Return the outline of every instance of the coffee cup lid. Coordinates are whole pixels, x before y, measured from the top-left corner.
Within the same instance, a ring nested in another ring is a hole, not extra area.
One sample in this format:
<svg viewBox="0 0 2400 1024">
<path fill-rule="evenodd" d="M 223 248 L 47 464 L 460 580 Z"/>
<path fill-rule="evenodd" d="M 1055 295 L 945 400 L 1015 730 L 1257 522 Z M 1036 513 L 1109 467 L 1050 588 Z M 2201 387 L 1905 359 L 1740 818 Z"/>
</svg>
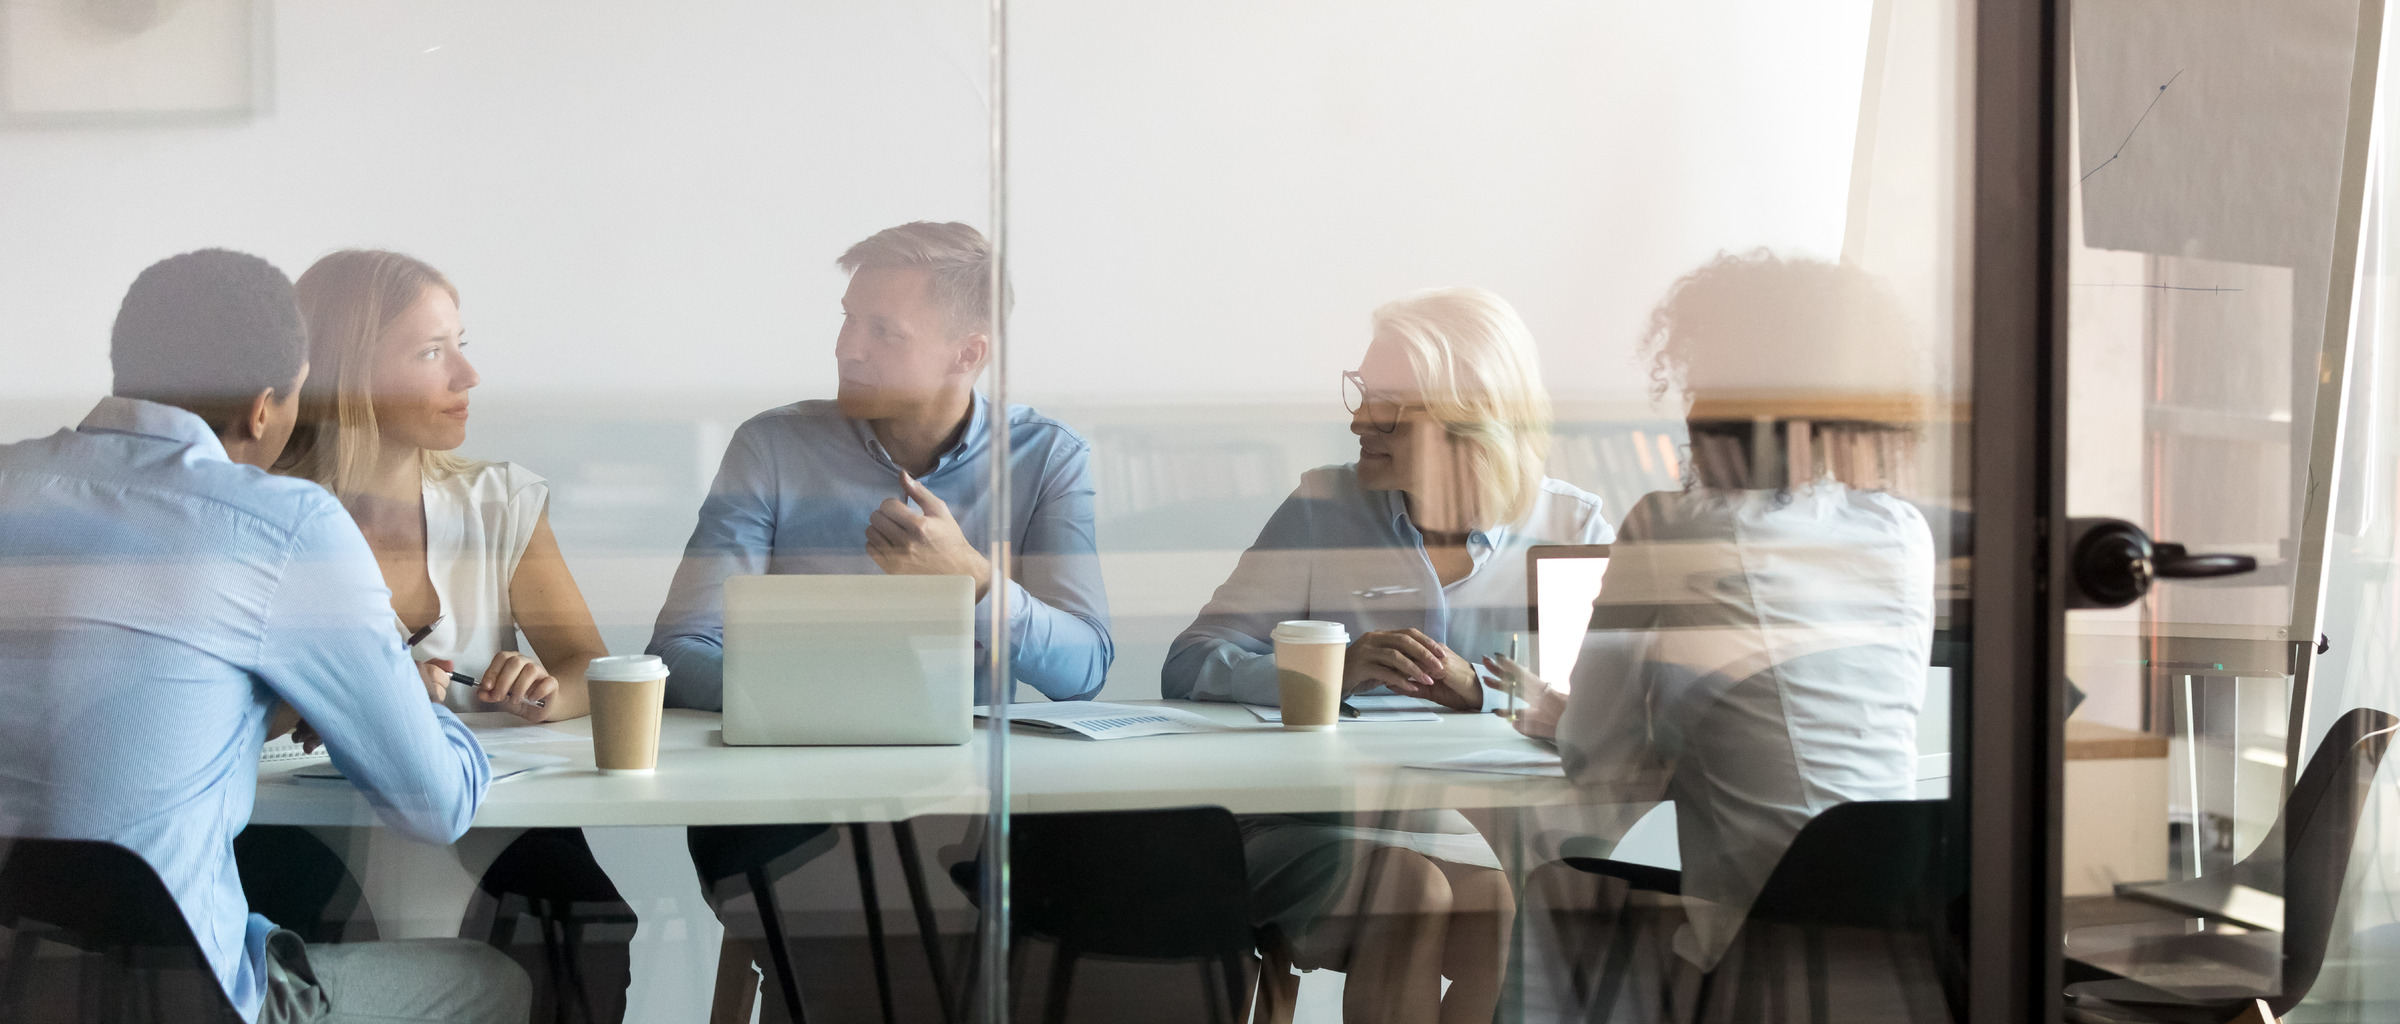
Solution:
<svg viewBox="0 0 2400 1024">
<path fill-rule="evenodd" d="M 1338 622 L 1310 620 L 1287 620 L 1277 624 L 1271 632 L 1271 639 L 1278 642 L 1305 643 L 1349 643 L 1349 637 L 1345 626 Z"/>
<path fill-rule="evenodd" d="M 586 681 L 641 682 L 664 678 L 669 673 L 663 661 L 655 655 L 603 656 L 590 661 L 585 673 Z"/>
</svg>

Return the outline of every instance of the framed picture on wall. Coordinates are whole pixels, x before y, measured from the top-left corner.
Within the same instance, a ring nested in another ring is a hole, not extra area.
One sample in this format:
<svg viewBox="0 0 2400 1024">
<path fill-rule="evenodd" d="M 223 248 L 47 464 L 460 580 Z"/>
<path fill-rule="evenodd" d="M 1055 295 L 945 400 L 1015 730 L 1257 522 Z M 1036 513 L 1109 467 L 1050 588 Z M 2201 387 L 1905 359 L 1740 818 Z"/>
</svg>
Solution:
<svg viewBox="0 0 2400 1024">
<path fill-rule="evenodd" d="M 271 41 L 269 0 L 9 0 L 0 3 L 0 124 L 22 127 L 234 121 L 264 113 L 271 95 Z"/>
</svg>

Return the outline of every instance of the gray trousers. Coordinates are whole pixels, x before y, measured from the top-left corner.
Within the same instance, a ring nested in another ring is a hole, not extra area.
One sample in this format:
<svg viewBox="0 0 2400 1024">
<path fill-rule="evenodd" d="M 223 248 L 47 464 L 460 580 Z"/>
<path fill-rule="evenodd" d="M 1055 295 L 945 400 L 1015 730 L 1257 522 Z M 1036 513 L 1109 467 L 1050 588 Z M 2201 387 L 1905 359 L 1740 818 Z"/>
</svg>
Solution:
<svg viewBox="0 0 2400 1024">
<path fill-rule="evenodd" d="M 414 1024 L 526 1024 L 530 1009 L 531 987 L 525 971 L 505 955 L 487 945 L 467 940 L 441 939 L 307 945 L 293 932 L 278 930 L 269 937 L 267 992 L 256 1024 Z"/>
</svg>

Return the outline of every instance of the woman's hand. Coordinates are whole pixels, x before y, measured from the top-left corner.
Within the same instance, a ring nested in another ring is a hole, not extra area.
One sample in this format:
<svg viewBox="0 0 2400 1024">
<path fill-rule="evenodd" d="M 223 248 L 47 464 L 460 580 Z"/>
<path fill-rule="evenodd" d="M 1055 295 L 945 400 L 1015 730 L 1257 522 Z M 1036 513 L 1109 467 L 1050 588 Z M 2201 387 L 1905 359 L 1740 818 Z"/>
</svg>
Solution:
<svg viewBox="0 0 2400 1024">
<path fill-rule="evenodd" d="M 440 703 L 445 702 L 451 682 L 450 675 L 454 670 L 456 664 L 448 659 L 431 659 L 416 663 L 423 684 L 431 702 Z"/>
<path fill-rule="evenodd" d="M 1432 683 L 1433 674 L 1442 671 L 1442 660 L 1433 648 L 1441 646 L 1415 629 L 1369 631 L 1349 645 L 1345 658 L 1343 692 L 1345 696 L 1369 688 L 1417 682 Z"/>
<path fill-rule="evenodd" d="M 475 691 L 476 700 L 499 705 L 501 709 L 531 722 L 545 721 L 549 711 L 546 705 L 559 689 L 558 681 L 538 663 L 518 652 L 502 651 L 495 656 L 481 677 Z"/>
<path fill-rule="evenodd" d="M 1558 722 L 1565 708 L 1566 694 L 1549 686 L 1546 682 L 1505 656 L 1493 655 L 1483 659 L 1483 665 L 1519 694 L 1526 706 L 1517 713 L 1515 726 L 1520 733 L 1537 739 L 1554 740 Z M 1495 714 L 1508 714 L 1504 710 Z"/>
<path fill-rule="evenodd" d="M 1400 695 L 1430 699 L 1456 710 L 1481 709 L 1481 685 L 1471 665 L 1453 651 L 1415 628 L 1368 632 L 1350 646 L 1347 658 L 1344 689 L 1345 695 L 1380 685 Z"/>
</svg>

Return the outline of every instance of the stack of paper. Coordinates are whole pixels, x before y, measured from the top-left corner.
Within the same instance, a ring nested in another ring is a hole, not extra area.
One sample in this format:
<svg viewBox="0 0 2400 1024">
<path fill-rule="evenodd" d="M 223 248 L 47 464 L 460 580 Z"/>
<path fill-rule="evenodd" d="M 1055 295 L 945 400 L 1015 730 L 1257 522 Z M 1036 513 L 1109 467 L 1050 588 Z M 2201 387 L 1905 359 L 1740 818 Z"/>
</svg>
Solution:
<svg viewBox="0 0 2400 1024">
<path fill-rule="evenodd" d="M 305 750 L 302 745 L 287 735 L 265 741 L 260 754 L 261 772 L 277 770 L 296 765 L 321 763 L 329 760 L 329 755 L 321 745 L 313 752 Z"/>
</svg>

